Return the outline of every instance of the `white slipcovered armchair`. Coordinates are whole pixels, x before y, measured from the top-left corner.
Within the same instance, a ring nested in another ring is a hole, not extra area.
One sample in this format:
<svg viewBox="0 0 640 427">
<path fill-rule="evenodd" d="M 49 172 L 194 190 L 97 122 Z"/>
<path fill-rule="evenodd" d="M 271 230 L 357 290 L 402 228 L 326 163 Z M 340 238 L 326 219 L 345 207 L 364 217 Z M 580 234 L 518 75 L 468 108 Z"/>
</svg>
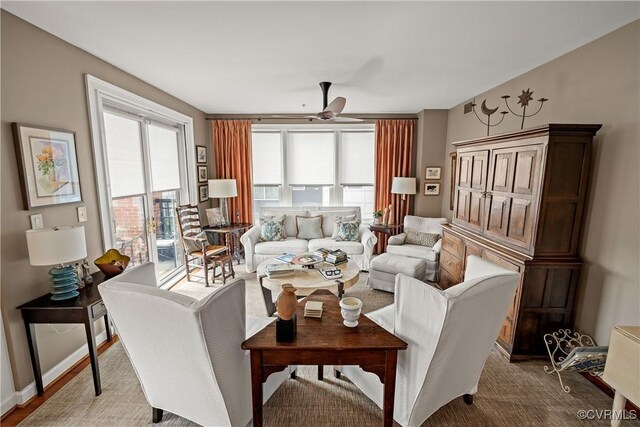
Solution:
<svg viewBox="0 0 640 427">
<path fill-rule="evenodd" d="M 442 238 L 432 247 L 410 244 L 406 244 L 407 231 L 411 231 L 425 233 L 430 233 L 442 235 L 442 230 L 441 225 L 447 223 L 447 218 L 429 218 L 407 215 L 404 219 L 404 232 L 389 238 L 386 252 L 391 254 L 423 259 L 426 263 L 426 269 L 425 280 L 433 282 L 438 281 L 439 257 L 442 242 Z"/>
<path fill-rule="evenodd" d="M 515 293 L 519 278 L 518 274 L 495 265 L 475 256 L 469 256 L 467 263 L 465 282 L 442 291 L 418 280 L 399 274 L 396 278 L 394 304 L 367 314 L 373 320 L 408 343 L 407 350 L 398 352 L 394 418 L 401 426 L 418 426 L 443 405 L 463 394 L 467 403 L 472 403 L 472 396 L 476 393 L 481 373 Z M 383 386 L 376 375 L 364 371 L 357 366 L 336 367 L 381 408 L 383 404 Z"/>
<path fill-rule="evenodd" d="M 137 375 L 146 398 L 153 409 L 153 421 L 159 423 L 165 410 L 199 424 L 209 426 L 246 426 L 252 418 L 250 369 L 249 353 L 241 349 L 241 343 L 271 322 L 273 318 L 245 317 L 245 281 L 237 278 L 201 300 L 157 288 L 154 263 L 146 263 L 99 285 L 100 293 L 119 334 L 120 339 Z M 264 402 L 289 375 L 289 369 L 270 376 L 263 386 Z"/>
</svg>

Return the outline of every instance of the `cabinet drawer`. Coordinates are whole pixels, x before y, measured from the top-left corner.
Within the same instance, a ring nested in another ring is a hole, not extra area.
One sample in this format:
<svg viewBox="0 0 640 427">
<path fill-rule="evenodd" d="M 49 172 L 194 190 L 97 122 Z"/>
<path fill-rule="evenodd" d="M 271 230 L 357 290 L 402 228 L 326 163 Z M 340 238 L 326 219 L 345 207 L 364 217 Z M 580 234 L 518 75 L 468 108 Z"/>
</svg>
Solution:
<svg viewBox="0 0 640 427">
<path fill-rule="evenodd" d="M 440 264 L 453 278 L 462 278 L 462 260 L 456 258 L 450 254 L 446 253 L 441 253 Z"/>
<path fill-rule="evenodd" d="M 517 265 L 512 263 L 497 255 L 490 251 L 484 250 L 481 257 L 491 262 L 504 268 L 512 271 L 519 272 L 521 268 Z"/>
<path fill-rule="evenodd" d="M 459 283 L 460 283 L 460 281 L 453 277 L 445 270 L 441 268 L 440 271 L 440 275 L 439 286 L 444 290 Z"/>
<path fill-rule="evenodd" d="M 456 258 L 461 259 L 464 257 L 464 245 L 463 241 L 459 238 L 448 233 L 444 233 L 442 245 L 443 250 L 444 250 L 455 256 Z"/>
<path fill-rule="evenodd" d="M 106 307 L 102 301 L 99 301 L 99 302 L 95 304 L 90 307 L 91 313 L 92 318 L 95 318 L 103 316 L 107 313 Z"/>
<path fill-rule="evenodd" d="M 501 327 L 498 338 L 503 342 L 506 344 L 511 345 L 512 343 L 513 334 L 512 323 L 509 319 L 505 319 Z"/>
</svg>

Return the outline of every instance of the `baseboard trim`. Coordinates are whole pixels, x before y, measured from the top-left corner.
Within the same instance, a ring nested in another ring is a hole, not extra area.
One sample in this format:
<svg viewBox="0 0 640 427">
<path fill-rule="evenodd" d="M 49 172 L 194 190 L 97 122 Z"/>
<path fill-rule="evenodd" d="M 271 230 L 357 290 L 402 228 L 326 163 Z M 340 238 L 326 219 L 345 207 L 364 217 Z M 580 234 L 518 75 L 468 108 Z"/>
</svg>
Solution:
<svg viewBox="0 0 640 427">
<path fill-rule="evenodd" d="M 45 388 L 54 382 L 62 376 L 77 363 L 88 355 L 88 349 L 86 344 L 85 344 L 79 348 L 45 373 L 43 375 L 43 384 Z M 35 380 L 20 391 L 16 391 L 13 398 L 14 402 L 13 405 L 24 405 L 37 394 Z M 106 332 L 104 331 L 96 335 L 96 345 L 100 345 L 107 340 Z M 4 401 L 3 404 L 2 409 L 3 415 L 5 412 Z"/>
</svg>

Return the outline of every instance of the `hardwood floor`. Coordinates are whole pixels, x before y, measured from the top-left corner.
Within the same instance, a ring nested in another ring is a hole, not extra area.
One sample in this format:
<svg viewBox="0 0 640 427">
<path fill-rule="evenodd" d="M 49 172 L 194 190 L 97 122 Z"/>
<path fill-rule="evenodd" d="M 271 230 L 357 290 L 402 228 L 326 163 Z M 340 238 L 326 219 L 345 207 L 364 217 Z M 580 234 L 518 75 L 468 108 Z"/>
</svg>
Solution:
<svg viewBox="0 0 640 427">
<path fill-rule="evenodd" d="M 88 353 L 84 358 L 79 361 L 65 372 L 65 373 L 52 383 L 45 387 L 44 396 L 35 396 L 23 405 L 18 405 L 3 415 L 0 421 L 3 427 L 9 427 L 16 426 L 21 422 L 63 387 L 85 368 L 91 364 Z M 106 341 L 98 346 L 98 355 L 100 355 L 114 344 L 119 341 L 118 336 L 114 335 L 111 341 Z"/>
</svg>

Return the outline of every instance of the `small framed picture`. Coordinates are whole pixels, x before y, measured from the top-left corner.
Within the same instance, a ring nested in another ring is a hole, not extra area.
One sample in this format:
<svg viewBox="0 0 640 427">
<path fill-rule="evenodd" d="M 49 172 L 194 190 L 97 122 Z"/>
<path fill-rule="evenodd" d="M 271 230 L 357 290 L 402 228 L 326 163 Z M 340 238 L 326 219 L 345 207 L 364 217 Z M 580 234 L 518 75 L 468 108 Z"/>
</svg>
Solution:
<svg viewBox="0 0 640 427">
<path fill-rule="evenodd" d="M 207 161 L 207 148 L 204 146 L 196 145 L 196 157 L 197 163 L 206 163 Z"/>
<path fill-rule="evenodd" d="M 212 226 L 219 226 L 225 223 L 221 208 L 212 208 L 210 209 L 206 209 L 206 213 L 209 225 Z"/>
<path fill-rule="evenodd" d="M 436 196 L 440 194 L 440 184 L 438 183 L 425 183 L 424 188 L 424 195 L 427 196 Z"/>
<path fill-rule="evenodd" d="M 441 167 L 428 167 L 426 168 L 425 179 L 429 180 L 440 179 L 441 175 Z"/>
<path fill-rule="evenodd" d="M 205 202 L 209 200 L 208 193 L 208 186 L 206 185 L 202 185 L 200 186 L 199 187 L 199 201 L 200 203 Z"/>
<path fill-rule="evenodd" d="M 208 171 L 207 166 L 199 166 L 197 167 L 198 177 L 198 182 L 201 183 L 206 183 L 208 178 Z"/>
</svg>

